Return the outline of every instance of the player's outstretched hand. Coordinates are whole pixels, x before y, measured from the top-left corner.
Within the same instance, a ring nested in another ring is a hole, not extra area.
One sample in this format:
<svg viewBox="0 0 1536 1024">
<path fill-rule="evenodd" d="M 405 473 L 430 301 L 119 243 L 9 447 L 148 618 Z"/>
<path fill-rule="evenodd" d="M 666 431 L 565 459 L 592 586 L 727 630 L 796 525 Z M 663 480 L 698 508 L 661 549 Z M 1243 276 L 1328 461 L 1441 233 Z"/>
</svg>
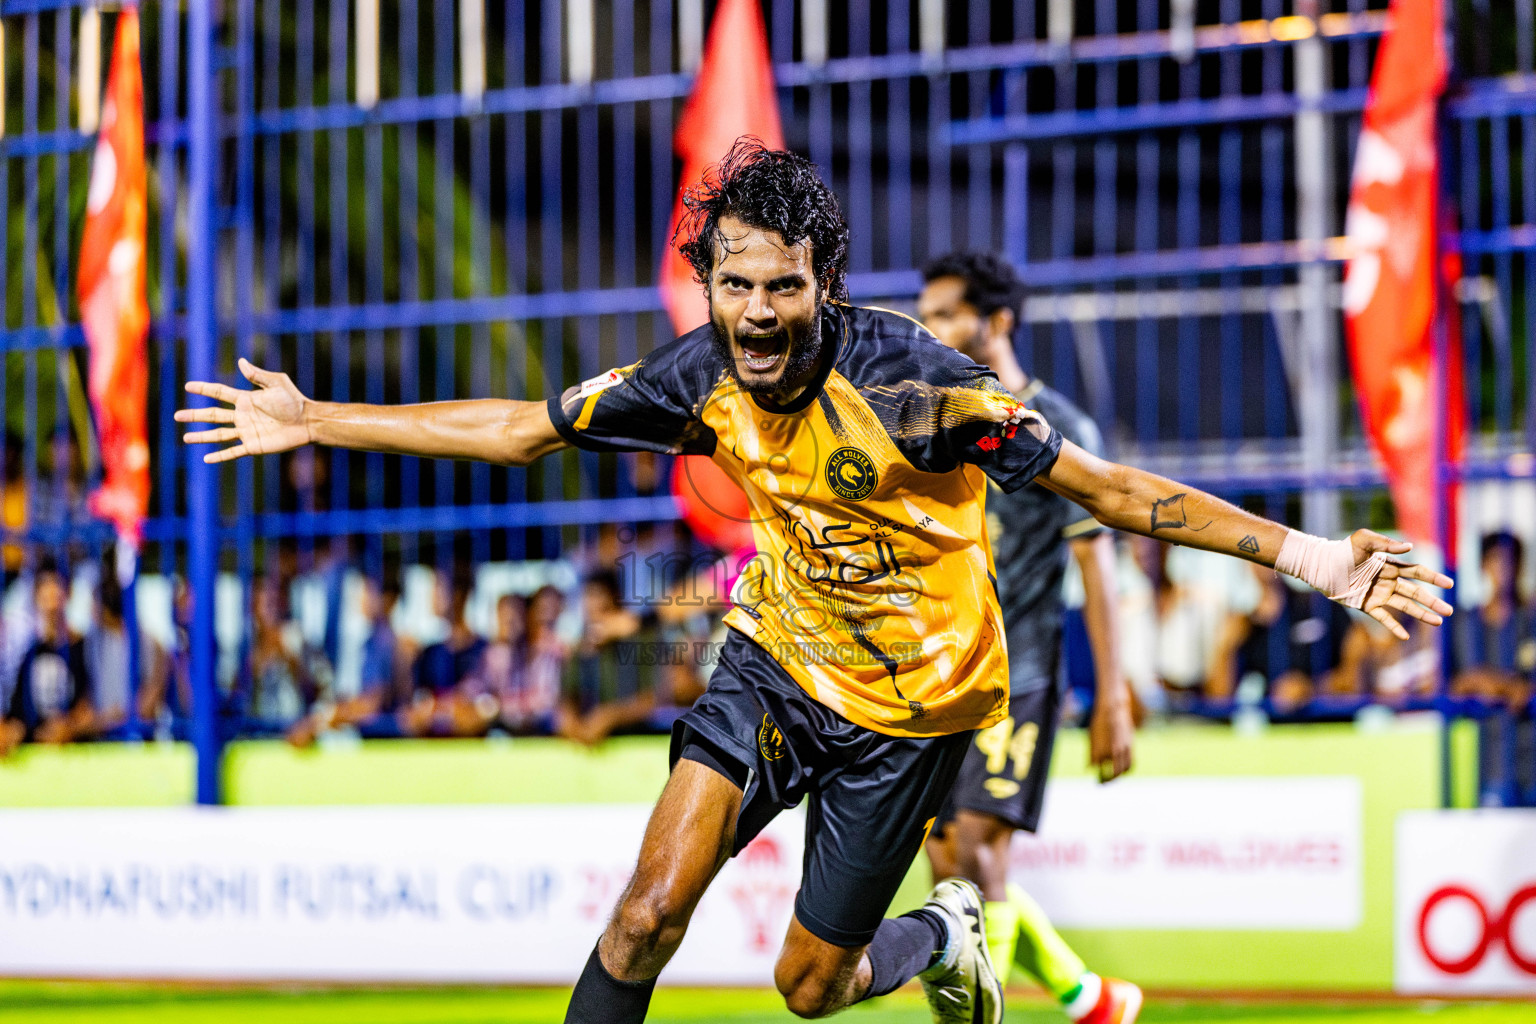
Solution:
<svg viewBox="0 0 1536 1024">
<path fill-rule="evenodd" d="M 177 410 L 174 417 L 177 422 L 223 424 L 227 426 L 189 432 L 184 435 L 184 442 L 190 444 L 210 444 L 237 443 L 204 455 L 203 462 L 211 464 L 232 460 L 247 455 L 276 453 L 297 448 L 312 441 L 306 415 L 308 401 L 286 374 L 262 370 L 242 358 L 238 364 L 240 371 L 254 386 L 254 390 L 242 390 L 213 382 L 191 381 L 185 385 L 185 391 L 229 404 L 232 408 L 218 406 Z"/>
<path fill-rule="evenodd" d="M 1390 612 L 1395 611 L 1435 626 L 1442 625 L 1444 616 L 1452 614 L 1453 609 L 1432 587 L 1447 589 L 1454 584 L 1450 577 L 1418 564 L 1406 562 L 1392 556 L 1405 553 L 1413 547 L 1410 543 L 1392 539 L 1366 529 L 1360 529 L 1351 534 L 1350 541 L 1355 557 L 1356 572 L 1366 569 L 1368 563 L 1377 566 L 1359 607 L 1401 640 L 1410 639 L 1406 629 Z"/>
</svg>

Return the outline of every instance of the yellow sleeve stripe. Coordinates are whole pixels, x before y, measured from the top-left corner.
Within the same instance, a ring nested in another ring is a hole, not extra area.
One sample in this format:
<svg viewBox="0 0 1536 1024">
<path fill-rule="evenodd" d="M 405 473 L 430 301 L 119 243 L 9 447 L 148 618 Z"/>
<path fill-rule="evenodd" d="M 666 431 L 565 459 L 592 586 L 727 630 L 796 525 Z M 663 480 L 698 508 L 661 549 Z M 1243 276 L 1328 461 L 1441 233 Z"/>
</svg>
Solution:
<svg viewBox="0 0 1536 1024">
<path fill-rule="evenodd" d="M 583 403 L 581 412 L 573 425 L 573 429 L 578 432 L 584 431 L 589 428 L 596 404 L 601 394 L 601 390 L 588 396 Z"/>
<path fill-rule="evenodd" d="M 1101 523 L 1092 517 L 1088 517 L 1069 525 L 1062 530 L 1062 538 L 1069 539 L 1084 535 L 1104 528 Z"/>
</svg>

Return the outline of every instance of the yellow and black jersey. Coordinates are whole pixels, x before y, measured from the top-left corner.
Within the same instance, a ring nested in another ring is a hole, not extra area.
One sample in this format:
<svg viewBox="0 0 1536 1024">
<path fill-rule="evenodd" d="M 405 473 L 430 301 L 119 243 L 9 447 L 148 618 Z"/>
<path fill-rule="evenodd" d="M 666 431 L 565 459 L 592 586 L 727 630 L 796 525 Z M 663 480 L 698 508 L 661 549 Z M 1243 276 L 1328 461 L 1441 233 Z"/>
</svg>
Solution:
<svg viewBox="0 0 1536 1024">
<path fill-rule="evenodd" d="M 638 363 L 593 379 L 548 402 L 551 419 L 566 441 L 587 450 L 647 450 L 708 455 L 742 484 L 750 502 L 758 554 L 739 580 L 727 622 L 768 650 L 807 693 L 856 724 L 894 736 L 940 735 L 992 725 L 1008 714 L 1007 656 L 983 509 L 987 476 L 1008 493 L 1022 487 L 1055 462 L 1062 438 L 1000 385 L 992 371 L 941 345 L 915 320 L 884 310 L 827 305 L 820 326 L 829 351 L 816 378 L 794 403 L 780 407 L 754 398 L 737 386 L 713 344 L 709 324 L 657 349 Z"/>
</svg>

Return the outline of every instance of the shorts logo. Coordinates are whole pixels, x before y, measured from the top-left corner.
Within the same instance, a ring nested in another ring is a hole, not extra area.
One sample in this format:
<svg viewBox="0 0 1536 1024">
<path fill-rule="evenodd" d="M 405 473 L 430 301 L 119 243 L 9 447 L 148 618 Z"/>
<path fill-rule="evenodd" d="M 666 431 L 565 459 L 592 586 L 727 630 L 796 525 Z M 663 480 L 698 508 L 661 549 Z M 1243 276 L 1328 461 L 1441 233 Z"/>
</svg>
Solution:
<svg viewBox="0 0 1536 1024">
<path fill-rule="evenodd" d="M 987 779 L 982 785 L 994 799 L 1003 800 L 1011 797 L 1017 794 L 1021 787 L 1019 783 L 1010 779 L 999 777 L 993 777 Z"/>
<path fill-rule="evenodd" d="M 827 461 L 825 475 L 828 484 L 835 494 L 846 500 L 859 501 L 868 497 L 877 486 L 878 474 L 872 460 L 861 450 L 850 447 L 843 447 L 832 452 Z"/>
<path fill-rule="evenodd" d="M 785 750 L 784 738 L 781 732 L 768 715 L 764 713 L 762 725 L 759 730 L 758 739 L 760 753 L 766 760 L 773 761 L 779 760 L 784 756 Z"/>
</svg>

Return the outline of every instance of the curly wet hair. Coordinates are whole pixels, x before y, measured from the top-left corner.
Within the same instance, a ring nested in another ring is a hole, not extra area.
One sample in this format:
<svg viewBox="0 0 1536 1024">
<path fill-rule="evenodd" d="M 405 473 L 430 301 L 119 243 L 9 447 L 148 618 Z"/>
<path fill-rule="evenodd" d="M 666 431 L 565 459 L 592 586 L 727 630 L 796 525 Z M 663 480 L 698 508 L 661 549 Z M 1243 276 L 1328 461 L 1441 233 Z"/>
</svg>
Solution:
<svg viewBox="0 0 1536 1024">
<path fill-rule="evenodd" d="M 774 231 L 790 246 L 809 239 L 812 252 L 812 267 L 824 299 L 839 302 L 847 301 L 846 278 L 849 232 L 838 201 L 809 160 L 787 151 L 768 149 L 759 139 L 747 135 L 737 140 L 728 154 L 683 195 L 685 213 L 672 240 L 694 269 L 695 278 L 708 292 L 708 282 L 715 263 L 721 217 L 732 216 L 750 227 Z"/>
</svg>

